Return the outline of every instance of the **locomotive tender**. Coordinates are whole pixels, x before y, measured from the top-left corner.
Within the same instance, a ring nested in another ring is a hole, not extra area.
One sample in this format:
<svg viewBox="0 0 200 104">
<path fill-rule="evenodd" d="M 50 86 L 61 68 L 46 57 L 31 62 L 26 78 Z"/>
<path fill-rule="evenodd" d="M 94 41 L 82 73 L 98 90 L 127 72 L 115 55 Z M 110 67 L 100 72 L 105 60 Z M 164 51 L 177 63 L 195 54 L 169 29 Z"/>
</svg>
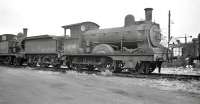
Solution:
<svg viewBox="0 0 200 104">
<path fill-rule="evenodd" d="M 36 66 L 38 65 L 46 67 L 50 65 L 55 67 L 59 67 L 62 65 L 66 65 L 68 68 L 77 70 L 79 69 L 98 70 L 102 71 L 107 69 L 113 72 L 120 72 L 126 70 L 133 72 L 145 73 L 149 73 L 153 72 L 156 67 L 156 59 L 163 57 L 162 46 L 160 45 L 161 37 L 160 28 L 158 23 L 152 22 L 152 8 L 145 8 L 145 21 L 135 21 L 134 16 L 128 14 L 125 18 L 125 23 L 123 27 L 112 28 L 104 29 L 99 29 L 99 25 L 93 22 L 88 22 L 90 21 L 80 23 L 62 26 L 65 32 L 65 37 L 53 36 L 47 35 L 28 37 L 22 39 L 21 44 L 16 44 L 15 48 L 19 45 L 21 52 L 13 52 L 11 56 L 7 55 L 6 57 L 0 54 L 0 59 L 7 59 L 6 63 L 7 62 L 11 64 L 16 63 L 20 64 L 25 63 L 31 66 Z M 66 29 L 70 29 L 71 36 L 67 38 L 66 35 Z"/>
</svg>

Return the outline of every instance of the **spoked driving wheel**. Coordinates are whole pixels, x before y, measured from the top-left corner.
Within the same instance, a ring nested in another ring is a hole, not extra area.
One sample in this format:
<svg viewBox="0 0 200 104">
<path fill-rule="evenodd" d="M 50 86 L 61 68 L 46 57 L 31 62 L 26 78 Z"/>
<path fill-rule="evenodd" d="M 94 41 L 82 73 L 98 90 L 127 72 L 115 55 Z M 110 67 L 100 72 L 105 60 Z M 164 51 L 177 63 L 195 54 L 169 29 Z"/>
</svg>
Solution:
<svg viewBox="0 0 200 104">
<path fill-rule="evenodd" d="M 146 62 L 142 62 L 140 65 L 140 67 L 138 71 L 140 73 L 148 74 L 152 72 L 151 71 L 150 68 L 151 70 L 150 63 Z"/>
</svg>

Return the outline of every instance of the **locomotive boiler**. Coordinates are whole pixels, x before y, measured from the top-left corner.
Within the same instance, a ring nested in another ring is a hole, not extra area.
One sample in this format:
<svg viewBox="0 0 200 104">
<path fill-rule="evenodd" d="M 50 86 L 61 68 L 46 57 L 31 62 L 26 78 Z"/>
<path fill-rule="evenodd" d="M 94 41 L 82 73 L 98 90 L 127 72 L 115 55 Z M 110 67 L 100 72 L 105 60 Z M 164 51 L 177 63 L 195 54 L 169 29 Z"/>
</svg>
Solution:
<svg viewBox="0 0 200 104">
<path fill-rule="evenodd" d="M 119 72 L 127 69 L 131 71 L 143 73 L 149 73 L 153 72 L 156 67 L 156 63 L 155 62 L 156 58 L 162 58 L 162 52 L 160 43 L 161 39 L 160 28 L 158 23 L 152 22 L 152 8 L 145 8 L 145 21 L 135 21 L 134 16 L 128 14 L 125 18 L 125 23 L 123 27 L 112 28 L 104 29 L 99 29 L 99 25 L 93 22 L 85 22 L 74 24 L 63 26 L 66 34 L 66 29 L 70 29 L 71 37 L 64 41 L 64 51 L 63 55 L 66 59 L 66 63 L 71 67 L 75 69 L 79 69 L 85 67 L 91 69 L 99 69 L 101 70 L 108 69 L 115 72 Z"/>
</svg>

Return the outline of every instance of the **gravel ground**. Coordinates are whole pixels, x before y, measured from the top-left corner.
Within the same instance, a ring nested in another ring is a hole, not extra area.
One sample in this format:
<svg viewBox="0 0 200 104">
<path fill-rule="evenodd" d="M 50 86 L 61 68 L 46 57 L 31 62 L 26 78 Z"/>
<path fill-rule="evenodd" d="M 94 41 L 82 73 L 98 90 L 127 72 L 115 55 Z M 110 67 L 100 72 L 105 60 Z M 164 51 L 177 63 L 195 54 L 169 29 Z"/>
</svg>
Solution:
<svg viewBox="0 0 200 104">
<path fill-rule="evenodd" d="M 57 72 L 31 70 L 31 68 L 14 68 L 0 67 L 0 104 L 200 104 L 200 95 L 199 91 L 200 86 L 199 82 L 185 82 L 161 80 L 157 80 L 128 78 L 112 77 L 108 75 L 102 76 L 90 75 L 82 73 L 78 73 L 73 71 L 69 71 L 65 74 Z M 190 90 L 187 89 L 194 89 Z"/>
<path fill-rule="evenodd" d="M 179 67 L 175 68 L 171 67 L 172 68 L 161 68 L 161 73 L 174 74 L 181 74 L 194 75 L 200 75 L 200 68 L 187 68 Z M 158 73 L 158 69 L 156 67 L 156 70 L 152 73 Z"/>
</svg>

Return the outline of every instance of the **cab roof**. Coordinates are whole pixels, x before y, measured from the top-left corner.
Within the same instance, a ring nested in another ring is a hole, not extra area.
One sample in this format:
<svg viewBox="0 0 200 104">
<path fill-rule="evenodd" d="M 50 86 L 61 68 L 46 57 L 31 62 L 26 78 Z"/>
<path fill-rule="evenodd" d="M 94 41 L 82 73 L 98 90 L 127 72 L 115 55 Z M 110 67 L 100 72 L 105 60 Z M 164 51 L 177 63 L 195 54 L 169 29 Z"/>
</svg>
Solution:
<svg viewBox="0 0 200 104">
<path fill-rule="evenodd" d="M 91 24 L 96 25 L 99 29 L 100 26 L 97 24 L 93 22 L 88 21 L 84 22 L 78 23 L 67 25 L 62 26 L 62 28 L 68 29 L 74 26 L 86 24 Z"/>
</svg>

